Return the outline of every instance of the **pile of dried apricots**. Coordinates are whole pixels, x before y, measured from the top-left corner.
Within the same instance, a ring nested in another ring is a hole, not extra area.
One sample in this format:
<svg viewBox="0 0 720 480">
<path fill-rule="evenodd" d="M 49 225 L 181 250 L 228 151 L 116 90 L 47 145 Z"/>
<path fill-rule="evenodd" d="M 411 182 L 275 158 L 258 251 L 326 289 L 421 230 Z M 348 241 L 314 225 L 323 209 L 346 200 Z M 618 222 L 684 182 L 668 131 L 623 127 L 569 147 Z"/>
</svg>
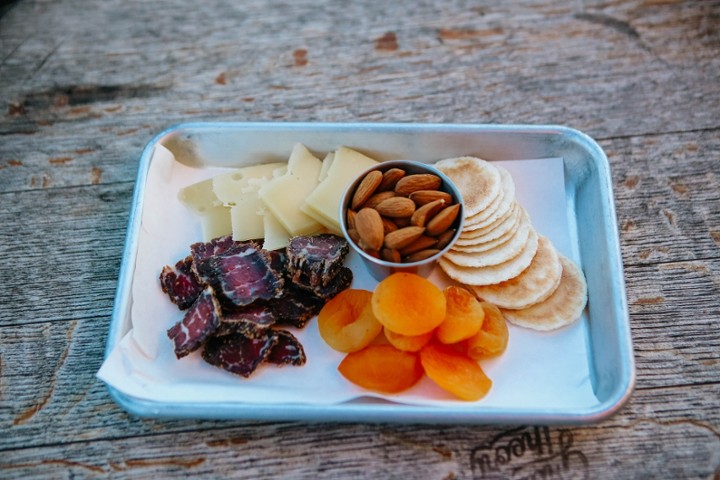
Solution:
<svg viewBox="0 0 720 480">
<path fill-rule="evenodd" d="M 501 354 L 507 346 L 508 330 L 504 317 L 495 305 L 477 300 L 466 288 L 448 285 L 443 291 L 430 281 L 418 275 L 410 273 L 394 273 L 380 282 L 374 292 L 358 289 L 346 289 L 329 301 L 318 315 L 319 334 L 329 346 L 336 350 L 347 354 L 338 366 L 339 372 L 350 382 L 370 390 L 385 393 L 398 393 L 416 384 L 425 374 L 441 388 L 463 400 L 474 401 L 486 396 L 492 384 L 478 363 L 480 359 Z"/>
</svg>

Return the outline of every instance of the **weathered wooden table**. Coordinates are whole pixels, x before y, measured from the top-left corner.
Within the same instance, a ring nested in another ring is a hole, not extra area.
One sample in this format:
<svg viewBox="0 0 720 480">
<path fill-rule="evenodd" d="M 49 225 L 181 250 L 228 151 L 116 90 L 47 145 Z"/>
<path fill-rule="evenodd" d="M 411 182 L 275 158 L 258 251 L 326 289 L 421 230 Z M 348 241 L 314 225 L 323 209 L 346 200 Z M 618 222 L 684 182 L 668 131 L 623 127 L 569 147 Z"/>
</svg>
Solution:
<svg viewBox="0 0 720 480">
<path fill-rule="evenodd" d="M 0 10 L 0 472 L 0 478 L 152 477 L 507 478 L 515 471 L 534 472 L 536 478 L 720 478 L 720 20 L 720 1 L 560 2 L 542 1 L 356 2 L 247 0 L 243 2 L 23 0 L 4 4 Z M 153 136 L 172 124 L 188 121 L 357 121 L 516 124 L 564 124 L 588 133 L 600 143 L 610 159 L 637 367 L 637 387 L 630 402 L 614 417 L 591 426 L 439 426 L 283 423 L 231 421 L 165 421 L 132 417 L 116 406 L 95 376 L 102 362 L 140 151 Z M 528 433 L 547 439 L 544 449 L 525 444 L 496 472 L 484 471 L 472 462 L 474 453 L 500 435 L 521 439 Z"/>
</svg>

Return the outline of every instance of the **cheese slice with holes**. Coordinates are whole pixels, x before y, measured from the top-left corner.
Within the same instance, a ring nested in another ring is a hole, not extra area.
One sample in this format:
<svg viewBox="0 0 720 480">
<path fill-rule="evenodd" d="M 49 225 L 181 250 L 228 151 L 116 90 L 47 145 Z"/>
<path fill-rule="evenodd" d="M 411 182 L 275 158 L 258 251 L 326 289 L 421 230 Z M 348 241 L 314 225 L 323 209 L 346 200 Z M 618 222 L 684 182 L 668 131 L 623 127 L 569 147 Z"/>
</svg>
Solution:
<svg viewBox="0 0 720 480">
<path fill-rule="evenodd" d="M 243 241 L 251 239 L 264 238 L 264 212 L 266 208 L 258 193 L 261 187 L 272 179 L 284 174 L 287 168 L 287 163 L 276 163 L 262 164 L 239 168 L 230 172 L 217 175 L 212 178 L 213 190 L 220 202 L 230 208 L 230 216 L 232 236 L 235 241 Z"/>
<path fill-rule="evenodd" d="M 203 239 L 207 241 L 220 236 L 224 236 L 230 234 L 232 230 L 230 208 L 224 206 L 215 194 L 213 190 L 213 179 L 208 179 L 182 188 L 178 193 L 178 200 L 187 208 L 192 212 L 200 217 L 201 222 Z"/>
</svg>

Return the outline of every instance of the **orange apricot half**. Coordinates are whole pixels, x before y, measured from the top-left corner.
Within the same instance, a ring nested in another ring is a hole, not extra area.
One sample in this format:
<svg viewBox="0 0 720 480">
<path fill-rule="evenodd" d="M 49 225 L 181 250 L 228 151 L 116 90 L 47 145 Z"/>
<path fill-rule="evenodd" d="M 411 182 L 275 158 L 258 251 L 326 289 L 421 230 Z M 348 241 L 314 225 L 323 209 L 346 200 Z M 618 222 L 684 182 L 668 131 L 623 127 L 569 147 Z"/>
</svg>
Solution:
<svg viewBox="0 0 720 480">
<path fill-rule="evenodd" d="M 397 393 L 407 389 L 417 383 L 423 375 L 423 369 L 417 354 L 398 350 L 390 345 L 371 345 L 361 350 L 347 354 L 338 367 L 339 372 L 349 381 L 359 386 L 373 391 L 385 393 Z"/>
<path fill-rule="evenodd" d="M 376 319 L 371 306 L 372 292 L 358 289 L 348 289 L 339 293 L 324 305 L 318 316 L 318 326 L 320 335 L 331 348 L 341 352 L 354 352 L 366 347 L 382 330 L 382 326 Z"/>
<path fill-rule="evenodd" d="M 417 352 L 433 338 L 434 331 L 431 331 L 424 334 L 411 336 L 399 334 L 385 328 L 384 329 L 384 334 L 389 343 L 399 350 L 404 351 Z"/>
<path fill-rule="evenodd" d="M 444 390 L 463 400 L 472 401 L 478 400 L 486 395 L 492 386 L 492 382 L 486 375 L 477 362 L 450 346 L 434 342 L 425 346 L 420 352 L 420 359 L 425 372 L 431 380 Z"/>
<path fill-rule="evenodd" d="M 467 353 L 469 357 L 475 360 L 490 356 L 495 356 L 502 353 L 506 350 L 509 337 L 509 333 L 506 320 L 497 306 L 488 302 L 480 302 L 485 314 L 485 319 L 479 332 L 467 340 Z"/>
<path fill-rule="evenodd" d="M 442 291 L 430 281 L 416 274 L 403 272 L 398 272 L 387 277 L 378 284 L 372 296 L 372 309 L 377 319 L 388 329 L 396 333 L 409 336 L 421 335 L 429 332 L 436 328 L 444 319 L 446 311 L 446 302 Z"/>
<path fill-rule="evenodd" d="M 447 344 L 455 343 L 473 336 L 481 329 L 485 315 L 484 311 L 480 303 L 473 294 L 463 287 L 455 286 L 449 286 L 444 289 L 443 293 L 446 299 L 446 315 L 444 320 L 439 326 L 436 331 L 436 336 L 440 342 Z"/>
</svg>

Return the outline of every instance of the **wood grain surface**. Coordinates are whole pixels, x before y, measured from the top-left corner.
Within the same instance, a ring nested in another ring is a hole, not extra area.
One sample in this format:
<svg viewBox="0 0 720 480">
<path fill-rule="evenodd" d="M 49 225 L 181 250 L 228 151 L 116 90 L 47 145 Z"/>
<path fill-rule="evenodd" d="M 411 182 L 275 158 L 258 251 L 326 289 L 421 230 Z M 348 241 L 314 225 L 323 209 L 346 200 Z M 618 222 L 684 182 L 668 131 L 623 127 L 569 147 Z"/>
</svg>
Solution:
<svg viewBox="0 0 720 480">
<path fill-rule="evenodd" d="M 545 1 L 425 1 L 371 2 L 248 0 L 242 2 L 19 0 L 0 6 L 0 301 L 0 478 L 433 478 L 442 479 L 547 478 L 720 478 L 720 30 L 720 2 L 659 0 L 557 2 Z M 115 404 L 95 375 L 102 362 L 140 153 L 154 135 L 181 121 L 357 121 L 516 124 L 563 124 L 583 131 L 598 140 L 610 159 L 637 370 L 636 390 L 628 404 L 613 417 L 592 426 L 455 426 L 145 419 L 129 415 Z"/>
</svg>

